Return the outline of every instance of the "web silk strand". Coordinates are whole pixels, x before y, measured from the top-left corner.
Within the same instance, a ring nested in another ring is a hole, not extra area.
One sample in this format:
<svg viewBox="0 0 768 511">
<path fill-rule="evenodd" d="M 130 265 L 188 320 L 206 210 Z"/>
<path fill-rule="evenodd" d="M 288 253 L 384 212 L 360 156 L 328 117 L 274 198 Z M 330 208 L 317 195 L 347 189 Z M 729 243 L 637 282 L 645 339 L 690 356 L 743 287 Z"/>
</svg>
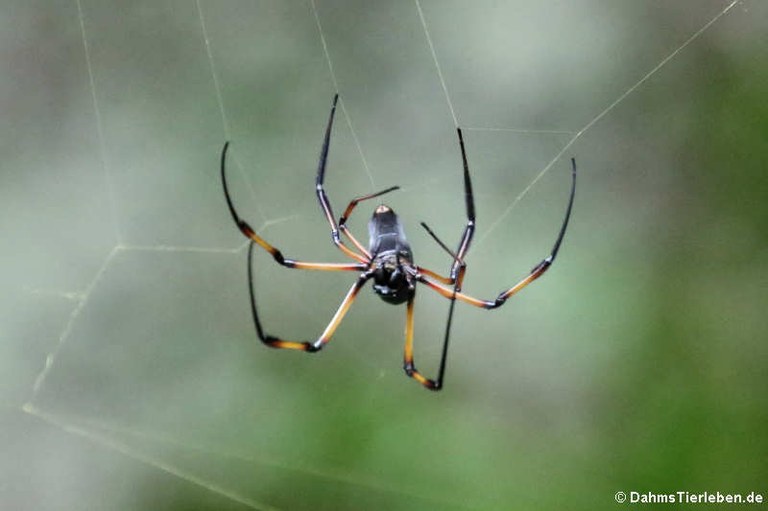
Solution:
<svg viewBox="0 0 768 511">
<path fill-rule="evenodd" d="M 88 77 L 95 120 L 101 162 L 107 186 L 111 212 L 116 238 L 118 245 L 122 240 L 122 234 L 117 209 L 116 197 L 112 180 L 111 174 L 109 170 L 106 145 L 103 129 L 103 122 L 98 100 L 95 80 L 90 52 L 90 48 L 87 37 L 84 14 L 80 0 L 76 0 L 77 11 Z"/>
<path fill-rule="evenodd" d="M 678 47 L 664 58 L 655 66 L 588 122 L 572 136 L 562 148 L 515 198 L 496 220 L 492 222 L 484 234 L 478 238 L 476 246 L 480 244 L 503 222 L 520 201 L 544 176 L 574 143 L 585 133 L 661 69 L 698 38 L 737 4 L 743 0 L 733 0 L 720 12 L 695 32 Z"/>
<path fill-rule="evenodd" d="M 453 121 L 455 127 L 459 128 L 459 125 L 453 104 L 450 97 L 448 90 L 436 52 L 421 5 L 419 0 L 414 0 L 418 13 L 419 17 L 436 69 Z"/>
<path fill-rule="evenodd" d="M 333 85 L 337 93 L 340 92 L 339 85 L 330 54 L 324 32 L 316 6 L 315 0 L 310 0 L 310 2 L 323 50 L 328 66 Z M 374 178 L 364 153 L 358 137 L 355 131 L 349 114 L 346 108 L 344 98 L 340 95 L 339 100 L 340 106 L 354 142 L 363 164 L 364 169 L 369 179 L 372 189 L 376 189 Z"/>
</svg>

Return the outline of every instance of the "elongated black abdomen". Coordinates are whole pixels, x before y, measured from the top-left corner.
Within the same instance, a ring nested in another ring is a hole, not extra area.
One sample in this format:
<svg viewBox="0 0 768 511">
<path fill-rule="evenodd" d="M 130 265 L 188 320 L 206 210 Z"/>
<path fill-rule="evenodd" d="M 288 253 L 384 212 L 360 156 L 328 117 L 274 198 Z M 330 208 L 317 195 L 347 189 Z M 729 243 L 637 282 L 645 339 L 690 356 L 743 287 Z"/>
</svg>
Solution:
<svg viewBox="0 0 768 511">
<path fill-rule="evenodd" d="M 392 252 L 412 262 L 412 254 L 410 246 L 407 242 L 403 227 L 398 217 L 390 207 L 381 204 L 375 211 L 369 223 L 369 250 L 374 258 L 378 255 Z"/>
</svg>

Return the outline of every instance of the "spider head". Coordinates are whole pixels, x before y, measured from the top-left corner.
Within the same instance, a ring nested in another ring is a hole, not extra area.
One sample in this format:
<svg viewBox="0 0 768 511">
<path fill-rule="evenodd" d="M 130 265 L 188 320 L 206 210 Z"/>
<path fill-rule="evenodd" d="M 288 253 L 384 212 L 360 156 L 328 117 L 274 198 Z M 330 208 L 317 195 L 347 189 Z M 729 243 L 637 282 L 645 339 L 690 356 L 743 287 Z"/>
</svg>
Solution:
<svg viewBox="0 0 768 511">
<path fill-rule="evenodd" d="M 413 294 L 415 290 L 415 285 L 410 274 L 405 270 L 401 261 L 398 255 L 393 254 L 381 258 L 373 274 L 373 290 L 377 294 L 385 301 L 392 304 L 401 304 L 410 298 Z"/>
</svg>

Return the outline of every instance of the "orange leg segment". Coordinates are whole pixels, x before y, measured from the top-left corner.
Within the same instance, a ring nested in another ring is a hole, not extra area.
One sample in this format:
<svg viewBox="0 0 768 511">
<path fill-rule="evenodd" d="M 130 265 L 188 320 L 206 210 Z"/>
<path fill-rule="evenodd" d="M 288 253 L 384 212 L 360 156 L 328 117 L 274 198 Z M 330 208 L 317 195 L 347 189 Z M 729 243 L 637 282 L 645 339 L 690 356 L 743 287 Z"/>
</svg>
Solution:
<svg viewBox="0 0 768 511">
<path fill-rule="evenodd" d="M 440 390 L 440 386 L 437 382 L 422 375 L 416 368 L 414 364 L 413 346 L 414 326 L 414 302 L 415 296 L 411 296 L 407 303 L 405 334 L 404 363 L 404 369 L 407 375 L 412 378 L 425 387 L 431 390 Z"/>
<path fill-rule="evenodd" d="M 329 341 L 365 283 L 371 278 L 371 272 L 362 273 L 350 289 L 328 325 L 319 338 L 314 342 L 289 341 L 268 334 L 263 330 L 258 313 L 255 295 L 252 262 L 253 244 L 250 244 L 248 254 L 248 280 L 252 314 L 258 337 L 265 344 L 273 348 L 288 349 L 310 352 L 316 352 L 323 348 Z"/>
</svg>

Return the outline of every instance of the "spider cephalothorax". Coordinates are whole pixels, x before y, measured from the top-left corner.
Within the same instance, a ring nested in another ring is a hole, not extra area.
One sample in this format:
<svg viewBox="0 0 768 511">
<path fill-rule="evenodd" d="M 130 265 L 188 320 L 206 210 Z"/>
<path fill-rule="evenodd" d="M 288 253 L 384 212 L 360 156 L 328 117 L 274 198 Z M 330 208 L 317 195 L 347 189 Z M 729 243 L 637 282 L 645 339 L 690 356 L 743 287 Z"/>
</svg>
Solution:
<svg viewBox="0 0 768 511">
<path fill-rule="evenodd" d="M 412 273 L 408 271 L 411 267 L 409 262 L 395 253 L 388 253 L 376 257 L 374 262 L 373 279 L 373 291 L 385 301 L 391 304 L 400 304 L 412 297 L 415 292 L 415 281 Z"/>
<path fill-rule="evenodd" d="M 230 213 L 241 232 L 252 241 L 248 253 L 248 276 L 252 315 L 258 337 L 265 344 L 271 347 L 316 352 L 327 344 L 362 287 L 372 278 L 374 291 L 386 302 L 396 304 L 407 302 L 404 359 L 403 367 L 407 375 L 431 390 L 442 389 L 454 303 L 457 299 L 474 306 L 486 309 L 493 309 L 501 306 L 511 297 L 543 274 L 553 263 L 565 233 L 574 200 L 576 173 L 575 162 L 572 158 L 572 183 L 566 214 L 553 249 L 529 274 L 515 285 L 499 294 L 494 300 L 482 300 L 462 293 L 461 288 L 466 267 L 464 259 L 469 249 L 475 229 L 475 209 L 468 164 L 461 129 L 457 128 L 463 167 L 464 190 L 467 221 L 455 254 L 423 222 L 422 225 L 433 238 L 453 258 L 448 276 L 443 276 L 431 270 L 414 264 L 411 248 L 406 239 L 402 225 L 392 209 L 382 204 L 375 209 L 368 227 L 370 238 L 368 250 L 348 230 L 346 221 L 359 202 L 375 198 L 400 188 L 396 186 L 352 199 L 337 223 L 324 189 L 324 178 L 333 123 L 338 97 L 338 93 L 334 99 L 323 142 L 316 179 L 316 195 L 331 229 L 331 237 L 335 245 L 356 263 L 314 263 L 285 258 L 280 251 L 257 234 L 236 212 L 227 186 L 225 166 L 229 142 L 225 143 L 221 157 L 221 174 L 225 196 Z M 313 342 L 288 341 L 266 334 L 262 328 L 257 310 L 253 282 L 252 253 L 256 244 L 272 255 L 276 262 L 288 268 L 327 271 L 356 271 L 358 276 L 323 333 Z M 426 378 L 415 368 L 413 356 L 414 302 L 416 282 L 424 284 L 451 301 L 438 373 L 435 379 Z M 354 249 L 344 244 L 341 233 L 354 245 Z"/>
</svg>

